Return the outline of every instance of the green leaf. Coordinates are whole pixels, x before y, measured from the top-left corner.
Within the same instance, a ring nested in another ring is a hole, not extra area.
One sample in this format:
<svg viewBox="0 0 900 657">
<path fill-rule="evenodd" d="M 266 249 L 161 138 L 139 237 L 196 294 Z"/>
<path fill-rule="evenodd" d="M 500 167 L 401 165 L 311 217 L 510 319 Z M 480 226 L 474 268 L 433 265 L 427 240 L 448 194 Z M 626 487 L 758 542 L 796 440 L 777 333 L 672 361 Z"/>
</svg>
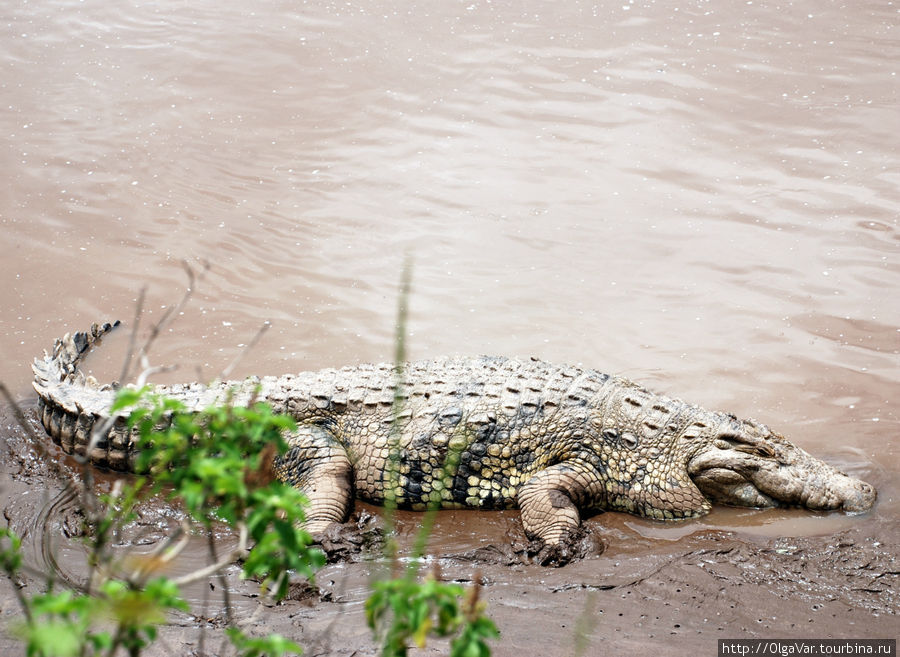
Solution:
<svg viewBox="0 0 900 657">
<path fill-rule="evenodd" d="M 15 573 L 21 568 L 22 562 L 21 551 L 21 539 L 10 529 L 4 528 L 0 530 L 0 566 L 9 576 Z"/>
<path fill-rule="evenodd" d="M 136 406 L 147 394 L 150 389 L 149 385 L 142 388 L 120 388 L 110 409 L 110 413 L 115 413 L 129 407 Z"/>
<path fill-rule="evenodd" d="M 84 628 L 74 622 L 58 621 L 45 621 L 32 625 L 21 625 L 13 627 L 13 632 L 26 643 L 26 654 L 30 656 L 63 657 L 73 657 L 81 654 L 83 641 Z"/>
<path fill-rule="evenodd" d="M 248 637 L 239 628 L 231 627 L 226 629 L 229 639 L 242 657 L 279 657 L 285 654 L 301 654 L 302 648 L 294 642 L 279 635 L 274 634 L 263 637 Z"/>
</svg>

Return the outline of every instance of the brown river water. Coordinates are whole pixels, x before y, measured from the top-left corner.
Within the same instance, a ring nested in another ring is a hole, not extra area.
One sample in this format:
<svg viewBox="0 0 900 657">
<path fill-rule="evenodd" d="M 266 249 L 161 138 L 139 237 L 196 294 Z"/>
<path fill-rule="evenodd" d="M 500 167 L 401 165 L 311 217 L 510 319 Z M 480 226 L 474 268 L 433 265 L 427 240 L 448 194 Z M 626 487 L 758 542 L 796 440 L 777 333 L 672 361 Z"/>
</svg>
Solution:
<svg viewBox="0 0 900 657">
<path fill-rule="evenodd" d="M 611 513 L 588 521 L 609 545 L 602 559 L 583 570 L 496 569 L 491 602 L 505 637 L 496 654 L 541 654 L 547 646 L 529 638 L 556 605 L 577 615 L 597 602 L 581 590 L 647 558 L 662 567 L 723 537 L 780 554 L 779 541 L 804 541 L 809 554 L 828 555 L 827 536 L 841 535 L 881 551 L 900 542 L 900 10 L 896 2 L 739 1 L 491 2 L 215 2 L 167 3 L 49 0 L 7 3 L 0 11 L 0 289 L 0 378 L 27 409 L 33 407 L 29 362 L 61 334 L 107 319 L 131 320 L 140 291 L 146 288 L 145 326 L 178 302 L 188 281 L 182 263 L 206 272 L 177 319 L 155 344 L 153 363 L 179 366 L 158 380 L 210 380 L 231 363 L 266 320 L 272 327 L 240 362 L 233 376 L 273 374 L 392 358 L 401 270 L 412 262 L 408 348 L 411 359 L 453 354 L 529 355 L 625 375 L 661 392 L 768 423 L 803 447 L 879 489 L 879 505 L 867 516 L 719 509 L 700 521 L 667 525 Z M 690 614 L 646 636 L 655 615 L 627 605 L 655 599 L 657 622 L 670 600 L 646 590 L 616 594 L 632 633 L 610 630 L 619 607 L 606 603 L 592 637 L 627 655 L 663 638 L 660 654 L 715 653 L 715 638 L 768 632 L 789 636 L 897 636 L 896 547 L 889 548 L 882 592 L 852 607 L 864 629 L 823 623 L 803 630 L 752 616 L 698 638 Z M 452 512 L 438 522 L 434 550 L 460 553 L 516 530 L 516 513 Z M 59 487 L 46 477 L 24 487 L 9 465 L 0 481 L 6 508 L 33 509 L 35 528 L 49 511 L 24 499 Z M 115 378 L 125 349 L 125 334 L 90 364 L 105 378 Z M 551 646 L 570 645 L 576 618 L 567 623 L 538 633 Z M 287 623 L 307 627 L 332 614 L 322 602 Z M 357 625 L 365 577 L 348 586 Z M 19 434 L 4 405 L 2 432 Z M 569 577 L 555 589 L 543 585 L 549 577 Z M 203 559 L 186 553 L 186 569 Z M 340 564 L 325 577 L 340 581 Z M 572 591 L 542 606 L 537 600 Z"/>
</svg>

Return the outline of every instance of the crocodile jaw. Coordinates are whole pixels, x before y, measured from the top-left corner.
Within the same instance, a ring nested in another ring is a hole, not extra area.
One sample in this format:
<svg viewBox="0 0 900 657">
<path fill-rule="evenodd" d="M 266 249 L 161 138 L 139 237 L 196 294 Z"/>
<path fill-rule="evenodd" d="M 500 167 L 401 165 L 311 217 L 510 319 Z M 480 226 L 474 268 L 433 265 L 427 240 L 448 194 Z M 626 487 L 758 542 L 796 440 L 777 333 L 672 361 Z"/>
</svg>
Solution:
<svg viewBox="0 0 900 657">
<path fill-rule="evenodd" d="M 695 455 L 688 463 L 688 472 L 695 484 L 713 502 L 724 505 L 758 507 L 796 506 L 814 510 L 841 510 L 854 513 L 862 513 L 871 509 L 876 499 L 875 489 L 867 483 L 849 476 L 816 458 L 773 433 L 766 436 L 728 436 L 726 440 L 717 440 Z"/>
</svg>

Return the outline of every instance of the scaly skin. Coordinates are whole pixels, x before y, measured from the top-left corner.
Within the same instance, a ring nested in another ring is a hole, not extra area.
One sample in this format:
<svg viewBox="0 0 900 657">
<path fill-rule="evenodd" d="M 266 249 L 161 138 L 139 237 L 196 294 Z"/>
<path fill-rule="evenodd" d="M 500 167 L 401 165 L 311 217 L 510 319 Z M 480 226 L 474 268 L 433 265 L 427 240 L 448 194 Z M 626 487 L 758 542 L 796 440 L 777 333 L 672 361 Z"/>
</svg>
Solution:
<svg viewBox="0 0 900 657">
<path fill-rule="evenodd" d="M 712 503 L 760 507 L 788 505 L 862 512 L 871 508 L 877 495 L 872 487 L 832 468 L 753 420 L 743 420 L 652 393 L 625 379 L 575 367 L 557 366 L 540 361 L 482 357 L 406 363 L 399 374 L 393 365 L 367 365 L 203 385 L 157 386 L 154 392 L 177 399 L 195 411 L 217 403 L 247 404 L 253 395 L 296 419 L 300 428 L 287 439 L 291 448 L 278 464 L 279 477 L 299 487 L 309 496 L 308 529 L 314 533 L 345 518 L 354 495 L 377 504 L 392 496 L 400 506 L 421 510 L 433 504 L 445 508 L 520 508 L 526 533 L 550 546 L 562 544 L 579 525 L 582 511 L 617 510 L 666 521 L 707 514 Z M 134 442 L 122 418 L 104 426 L 116 390 L 77 373 L 78 360 L 113 326 L 107 324 L 57 341 L 51 354 L 35 361 L 34 368 L 42 424 L 65 452 L 86 455 L 96 465 L 122 470 L 132 469 L 135 461 Z M 107 434 L 91 436 L 102 424 Z"/>
</svg>

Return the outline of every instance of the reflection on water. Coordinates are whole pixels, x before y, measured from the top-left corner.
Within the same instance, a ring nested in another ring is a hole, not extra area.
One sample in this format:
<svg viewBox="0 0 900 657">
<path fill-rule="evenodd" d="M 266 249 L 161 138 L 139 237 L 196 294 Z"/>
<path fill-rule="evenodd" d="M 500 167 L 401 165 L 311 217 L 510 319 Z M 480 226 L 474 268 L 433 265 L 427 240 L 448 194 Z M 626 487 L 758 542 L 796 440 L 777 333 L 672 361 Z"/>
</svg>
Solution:
<svg viewBox="0 0 900 657">
<path fill-rule="evenodd" d="M 876 519 L 897 516 L 900 285 L 900 197 L 896 9 L 889 4 L 655 2 L 519 4 L 373 2 L 360 7 L 322 2 L 270 4 L 258 10 L 232 1 L 181 6 L 57 1 L 13 5 L 3 10 L 0 132 L 6 184 L 0 188 L 0 299 L 0 377 L 28 395 L 28 361 L 60 333 L 100 319 L 130 318 L 141 286 L 147 285 L 150 319 L 176 301 L 185 282 L 180 260 L 213 266 L 177 324 L 157 345 L 156 360 L 184 364 L 174 378 L 211 377 L 230 362 L 264 319 L 275 325 L 237 372 L 263 374 L 390 358 L 399 270 L 407 252 L 415 258 L 410 347 L 414 358 L 457 353 L 529 354 L 621 373 L 703 405 L 757 417 L 882 490 Z M 807 524 L 788 514 L 776 522 L 779 531 L 807 532 Z"/>
</svg>

